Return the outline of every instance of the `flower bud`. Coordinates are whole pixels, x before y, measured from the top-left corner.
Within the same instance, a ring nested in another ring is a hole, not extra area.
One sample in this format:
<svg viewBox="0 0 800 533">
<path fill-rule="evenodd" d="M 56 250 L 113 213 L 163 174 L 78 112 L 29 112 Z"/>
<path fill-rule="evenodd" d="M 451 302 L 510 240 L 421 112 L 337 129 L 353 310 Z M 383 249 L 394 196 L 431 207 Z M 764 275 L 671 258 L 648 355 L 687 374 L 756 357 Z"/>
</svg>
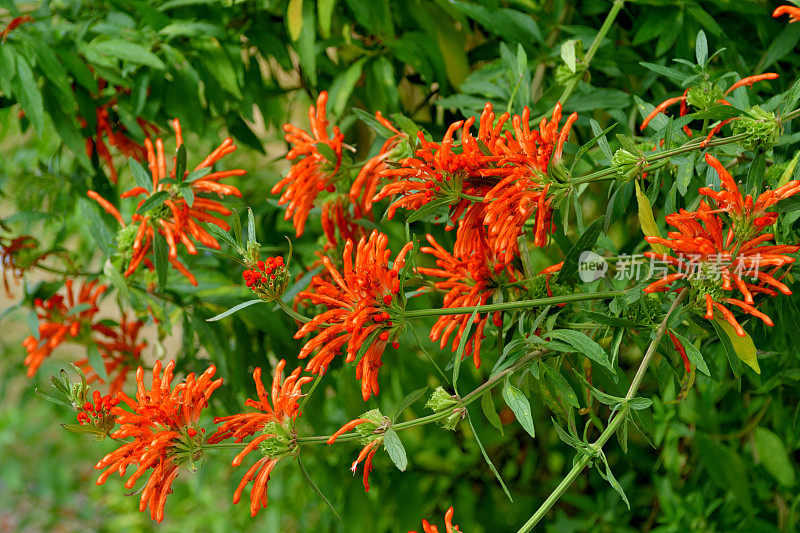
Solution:
<svg viewBox="0 0 800 533">
<path fill-rule="evenodd" d="M 738 143 L 745 150 L 755 151 L 757 149 L 768 150 L 775 145 L 783 132 L 783 128 L 778 118 L 774 112 L 768 112 L 763 110 L 758 106 L 753 106 L 743 115 L 736 120 L 731 124 L 733 133 L 738 135 L 744 133 L 749 136 Z"/>
</svg>

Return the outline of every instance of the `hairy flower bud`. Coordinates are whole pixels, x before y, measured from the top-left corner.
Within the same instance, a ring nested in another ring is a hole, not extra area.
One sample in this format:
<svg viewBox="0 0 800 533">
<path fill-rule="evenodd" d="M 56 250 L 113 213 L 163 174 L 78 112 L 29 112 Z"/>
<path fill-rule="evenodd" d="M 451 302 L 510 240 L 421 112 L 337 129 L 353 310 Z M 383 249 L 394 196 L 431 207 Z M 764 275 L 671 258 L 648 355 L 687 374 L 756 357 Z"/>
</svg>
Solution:
<svg viewBox="0 0 800 533">
<path fill-rule="evenodd" d="M 775 145 L 783 132 L 783 128 L 778 118 L 774 112 L 769 112 L 765 111 L 758 106 L 753 106 L 743 115 L 732 123 L 732 130 L 734 134 L 747 134 L 748 137 L 738 142 L 744 150 L 751 150 L 753 151 L 757 149 L 768 150 Z"/>
</svg>

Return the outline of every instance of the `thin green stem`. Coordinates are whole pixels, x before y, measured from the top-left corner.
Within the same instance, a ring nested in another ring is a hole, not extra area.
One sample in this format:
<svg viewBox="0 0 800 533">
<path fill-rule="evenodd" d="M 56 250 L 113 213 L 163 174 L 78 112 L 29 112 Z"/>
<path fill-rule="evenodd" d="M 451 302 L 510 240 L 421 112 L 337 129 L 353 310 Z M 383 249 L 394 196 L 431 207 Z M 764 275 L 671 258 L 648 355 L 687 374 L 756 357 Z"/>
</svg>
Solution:
<svg viewBox="0 0 800 533">
<path fill-rule="evenodd" d="M 594 56 L 598 50 L 602 41 L 606 36 L 623 6 L 625 0 L 615 0 L 615 1 L 604 22 L 590 46 L 583 60 L 583 67 L 588 70 L 590 64 Z M 565 105 L 580 80 L 580 76 L 574 76 L 568 83 L 561 95 L 558 101 Z"/>
<path fill-rule="evenodd" d="M 517 533 L 528 533 L 540 521 L 571 485 L 593 458 L 592 454 L 586 452 L 574 465 L 567 475 L 526 523 L 519 529 Z M 660 324 L 639 366 L 624 400 L 629 400 L 635 397 L 644 375 L 667 329 L 667 324 L 670 317 L 686 297 L 688 291 L 683 291 L 673 302 L 668 312 Z M 605 429 L 594 443 L 590 445 L 590 449 L 595 452 L 600 452 L 605 444 L 628 415 L 630 408 L 627 402 L 616 414 Z"/>
<path fill-rule="evenodd" d="M 498 311 L 525 309 L 542 306 L 573 302 L 612 298 L 623 295 L 626 291 L 609 291 L 586 294 L 574 294 L 562 296 L 527 300 L 523 300 L 478 306 L 428 309 L 405 311 L 404 318 L 417 318 L 447 315 L 470 314 L 476 310 L 480 313 L 486 313 Z"/>
<path fill-rule="evenodd" d="M 275 301 L 280 308 L 287 314 L 296 320 L 305 323 L 310 322 L 312 319 L 304 315 L 300 314 L 295 311 L 284 302 L 281 298 L 277 298 Z"/>
</svg>

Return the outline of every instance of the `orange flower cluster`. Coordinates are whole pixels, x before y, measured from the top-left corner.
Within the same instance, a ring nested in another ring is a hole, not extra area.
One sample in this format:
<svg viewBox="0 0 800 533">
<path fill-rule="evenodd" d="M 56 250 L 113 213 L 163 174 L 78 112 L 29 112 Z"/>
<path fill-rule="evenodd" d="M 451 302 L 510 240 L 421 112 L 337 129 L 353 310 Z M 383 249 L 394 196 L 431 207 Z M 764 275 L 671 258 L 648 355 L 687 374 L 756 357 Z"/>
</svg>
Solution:
<svg viewBox="0 0 800 533">
<path fill-rule="evenodd" d="M 227 216 L 232 211 L 216 200 L 198 196 L 202 194 L 215 194 L 221 197 L 230 195 L 241 197 L 241 193 L 236 187 L 219 182 L 225 178 L 244 175 L 246 171 L 239 169 L 211 172 L 213 164 L 237 149 L 229 137 L 189 173 L 187 169 L 182 177 L 175 177 L 175 166 L 168 177 L 163 141 L 159 138 L 155 142 L 155 147 L 149 138 L 145 140 L 149 170 L 152 177 L 152 185 L 148 188 L 137 186 L 122 194 L 121 199 L 145 194 L 146 198 L 139 201 L 137 210 L 156 195 L 163 197 L 163 201 L 157 202 L 144 212 L 132 214 L 131 226 L 127 226 L 120 213 L 112 204 L 93 191 L 89 191 L 88 195 L 95 200 L 125 228 L 136 228 L 135 233 L 130 229 L 132 254 L 124 276 L 130 276 L 143 262 L 152 269 L 152 263 L 147 256 L 152 247 L 156 231 L 167 240 L 169 262 L 193 284 L 197 285 L 196 277 L 177 259 L 177 242 L 182 243 L 189 254 L 194 255 L 198 253 L 193 240 L 214 249 L 220 249 L 220 244 L 199 223 L 204 222 L 214 224 L 226 231 L 231 227 L 216 215 Z M 176 148 L 183 146 L 182 132 L 177 118 L 173 123 L 176 135 Z M 184 192 L 187 187 L 191 190 L 191 195 Z"/>
<path fill-rule="evenodd" d="M 286 362 L 282 359 L 275 368 L 271 390 L 269 395 L 261 380 L 261 368 L 256 368 L 253 374 L 259 400 L 247 399 L 245 405 L 255 408 L 258 412 L 238 414 L 214 419 L 215 424 L 223 423 L 207 441 L 213 444 L 232 438 L 237 442 L 258 432 L 263 432 L 250 442 L 234 459 L 232 465 L 237 468 L 246 456 L 265 442 L 278 436 L 273 429 L 285 434 L 287 429 L 284 424 L 295 420 L 300 414 L 298 401 L 302 396 L 301 387 L 314 379 L 308 376 L 300 377 L 301 369 L 297 368 L 283 381 L 282 376 Z M 268 506 L 267 487 L 272 469 L 287 453 L 266 454 L 247 470 L 234 494 L 233 501 L 236 505 L 240 500 L 243 490 L 250 481 L 254 481 L 250 496 L 251 503 L 250 507 L 251 515 L 255 516 L 259 510 Z M 288 448 L 280 452 L 290 452 Z"/>
<path fill-rule="evenodd" d="M 367 493 L 370 487 L 369 482 L 369 475 L 372 469 L 372 461 L 375 454 L 380 445 L 383 441 L 382 436 L 376 436 L 368 439 L 356 459 L 352 464 L 351 471 L 355 474 L 359 463 L 364 461 L 363 480 L 363 484 Z M 328 445 L 335 443 L 339 436 L 355 428 L 364 424 L 370 424 L 370 428 L 374 430 L 379 427 L 374 421 L 367 418 L 357 418 L 348 422 L 344 425 L 326 440 Z"/>
<path fill-rule="evenodd" d="M 643 131 L 650 122 L 659 114 L 665 112 L 668 107 L 680 102 L 680 107 L 679 116 L 683 117 L 688 113 L 689 93 L 694 89 L 691 86 L 684 91 L 683 96 L 669 98 L 655 107 L 653 111 L 645 117 L 640 127 Z M 752 87 L 755 82 L 776 79 L 780 76 L 776 73 L 765 73 L 746 77 L 736 82 L 727 89 L 714 103 L 726 105 L 731 105 L 724 97 L 732 92 L 736 89 L 743 86 Z M 720 131 L 723 126 L 736 119 L 728 119 L 722 121 L 717 125 L 711 129 L 705 141 L 709 141 L 715 135 Z M 682 128 L 688 137 L 692 137 L 693 134 L 688 125 Z"/>
<path fill-rule="evenodd" d="M 284 190 L 278 201 L 279 205 L 287 204 L 284 220 L 292 219 L 298 237 L 303 234 L 309 212 L 321 191 L 332 193 L 336 191 L 337 174 L 341 168 L 344 135 L 340 131 L 338 126 L 334 126 L 332 137 L 328 132 L 329 123 L 326 117 L 327 92 L 323 91 L 319 95 L 316 107 L 312 105 L 309 112 L 310 133 L 290 124 L 284 124 L 285 140 L 293 146 L 285 158 L 291 161 L 300 159 L 294 163 L 285 177 L 272 188 L 271 193 L 276 194 Z M 320 151 L 319 145 L 327 146 L 326 154 Z M 328 160 L 332 155 L 334 160 Z"/>
<path fill-rule="evenodd" d="M 93 403 L 89 401 L 85 402 L 80 408 L 76 416 L 77 420 L 80 425 L 93 424 L 98 427 L 103 428 L 113 426 L 116 417 L 111 413 L 111 409 L 119 404 L 120 400 L 112 397 L 111 393 L 103 397 L 99 391 L 95 390 L 93 394 Z"/>
<path fill-rule="evenodd" d="M 454 512 L 454 508 L 451 506 L 445 514 L 445 533 L 459 533 L 460 531 L 459 526 L 452 524 L 452 520 Z M 423 519 L 422 523 L 423 527 L 423 533 L 439 533 L 439 530 L 437 526 L 430 524 L 427 520 Z M 417 533 L 412 531 L 411 531 L 408 533 Z"/>
<path fill-rule="evenodd" d="M 28 353 L 23 363 L 28 367 L 27 376 L 33 377 L 45 359 L 51 354 L 53 350 L 69 337 L 74 338 L 86 332 L 98 310 L 97 299 L 107 289 L 106 285 L 100 284 L 95 280 L 83 284 L 76 294 L 73 289 L 74 281 L 69 279 L 65 281 L 66 297 L 60 294 L 56 294 L 44 301 L 38 297 L 34 302 L 34 310 L 39 321 L 38 332 L 38 337 L 30 335 L 22 342 Z"/>
<path fill-rule="evenodd" d="M 104 363 L 106 374 L 110 377 L 109 394 L 114 395 L 121 390 L 126 381 L 129 371 L 140 364 L 142 352 L 147 345 L 147 341 L 138 341 L 139 333 L 144 324 L 141 320 L 129 320 L 127 315 L 123 313 L 119 324 L 112 326 L 105 322 L 98 322 L 91 326 L 92 331 L 102 335 L 94 340 Z M 74 363 L 86 374 L 88 383 L 103 381 L 89 364 L 88 358 L 82 358 Z"/>
<path fill-rule="evenodd" d="M 778 7 L 773 11 L 772 16 L 776 18 L 781 16 L 785 14 L 789 16 L 790 19 L 789 22 L 792 23 L 800 21 L 800 7 L 785 5 L 783 5 Z"/>
<path fill-rule="evenodd" d="M 391 219 L 398 208 L 417 210 L 436 199 L 450 205 L 449 223 L 459 222 L 456 248 L 472 249 L 476 246 L 488 246 L 496 257 L 510 263 L 518 251 L 517 238 L 524 230 L 524 223 L 536 212 L 535 244 L 543 247 L 548 233 L 552 231 L 548 170 L 551 160 L 560 161 L 563 148 L 578 114 L 573 113 L 560 128 L 561 105 L 557 103 L 550 120 L 542 119 L 537 130 L 530 130 L 530 109 L 512 118 L 506 113 L 496 118 L 491 105 L 487 103 L 480 117 L 477 137 L 470 132 L 476 118 L 451 123 L 441 143 L 428 142 L 422 133 L 418 134 L 420 146 L 414 157 L 400 160 L 400 168 L 383 170 L 382 176 L 398 180 L 384 186 L 375 197 L 375 201 L 391 196 L 400 195 L 389 207 L 388 215 Z M 458 151 L 453 136 L 461 128 L 460 146 Z M 511 130 L 503 132 L 503 126 L 511 118 Z"/>
<path fill-rule="evenodd" d="M 130 138 L 126 127 L 118 120 L 114 109 L 117 103 L 117 95 L 98 105 L 95 110 L 96 124 L 94 129 L 95 135 L 86 139 L 86 155 L 91 158 L 96 149 L 99 158 L 103 160 L 109 167 L 111 181 L 117 184 L 118 176 L 108 144 L 113 146 L 127 157 L 131 157 L 139 161 L 144 161 L 146 156 L 145 148 L 139 143 Z M 146 136 L 155 135 L 158 131 L 157 126 L 137 116 L 136 121 Z M 107 86 L 106 80 L 98 79 L 98 92 L 102 92 Z M 88 128 L 88 123 L 84 118 L 78 117 L 83 128 Z M 117 94 L 130 90 L 117 86 L 115 89 Z"/>
<path fill-rule="evenodd" d="M 707 154 L 706 160 L 719 174 L 724 190 L 717 192 L 705 187 L 700 189 L 701 193 L 715 200 L 718 209 L 714 209 L 702 200 L 695 212 L 683 211 L 666 216 L 667 223 L 678 230 L 668 232 L 667 238 L 650 236 L 645 238 L 648 242 L 661 244 L 673 250 L 674 255 L 646 252 L 646 256 L 662 260 L 677 268 L 678 272 L 667 275 L 646 287 L 645 292 L 663 291 L 679 280 L 687 280 L 705 307 L 705 318 L 713 319 L 715 310 L 731 325 L 739 336 L 744 336 L 745 332 L 731 311 L 724 304 L 732 305 L 772 326 L 772 320 L 754 306 L 754 294 L 776 295 L 778 291 L 791 295 L 790 289 L 780 281 L 779 270 L 792 265 L 794 258 L 785 254 L 797 252 L 800 246 L 767 244 L 775 238 L 772 233 L 762 233 L 765 227 L 774 224 L 778 214 L 765 212 L 769 206 L 800 191 L 800 182 L 793 181 L 773 191 L 766 191 L 755 200 L 749 195 L 743 198 L 734 180 L 717 159 Z M 741 298 L 726 296 L 732 290 L 741 293 Z M 719 213 L 728 213 L 730 221 L 723 219 Z M 745 278 L 750 278 L 754 283 L 749 283 Z"/>
<path fill-rule="evenodd" d="M 139 366 L 136 376 L 138 389 L 134 400 L 121 391 L 116 396 L 134 412 L 129 412 L 120 405 L 112 408 L 111 412 L 121 426 L 110 436 L 115 439 L 133 439 L 107 455 L 97 463 L 96 469 L 105 469 L 96 482 L 101 486 L 113 472 L 118 472 L 122 477 L 130 465 L 137 468 L 125 483 L 125 488 L 132 489 L 139 478 L 148 471 L 153 470 L 141 492 L 140 512 L 149 507 L 152 519 L 160 523 L 163 519 L 165 502 L 181 466 L 190 465 L 198 458 L 199 446 L 202 442 L 204 429 L 197 431 L 197 422 L 211 395 L 222 383 L 222 379 L 212 380 L 216 370 L 213 365 L 197 378 L 194 373 L 190 373 L 183 382 L 172 388 L 174 361 L 169 361 L 161 375 L 162 366 L 159 360 L 153 368 L 151 387 L 147 390 L 144 383 L 144 369 Z"/>
<path fill-rule="evenodd" d="M 303 291 L 298 296 L 298 300 L 307 300 L 314 304 L 327 306 L 328 310 L 318 315 L 302 326 L 294 336 L 298 339 L 319 329 L 315 337 L 306 343 L 299 354 L 299 358 L 304 358 L 317 351 L 306 366 L 306 370 L 318 374 L 324 374 L 333 358 L 338 354 L 343 345 L 348 344 L 346 362 L 355 362 L 363 343 L 369 345 L 356 366 L 356 376 L 362 383 L 362 395 L 365 401 L 373 394 L 377 394 L 379 389 L 377 378 L 378 370 L 382 366 L 381 357 L 388 341 L 393 338 L 393 346 L 397 347 L 398 326 L 392 324 L 402 310 L 399 274 L 405 264 L 405 256 L 414 245 L 408 243 L 400 250 L 390 269 L 388 264 L 391 253 L 387 246 L 389 237 L 374 230 L 368 239 L 360 238 L 353 257 L 353 241 L 348 240 L 344 246 L 342 274 L 335 268 L 326 256 L 322 260 L 332 281 L 316 275 L 311 281 L 312 291 Z"/>
<path fill-rule="evenodd" d="M 446 293 L 443 302 L 443 308 L 485 305 L 489 302 L 504 281 L 514 282 L 522 278 L 521 274 L 509 264 L 495 261 L 486 249 L 479 249 L 470 254 L 454 255 L 445 250 L 429 233 L 426 237 L 431 246 L 419 249 L 424 253 L 432 255 L 436 260 L 436 268 L 417 267 L 417 273 L 443 279 L 434 283 L 436 288 Z M 455 352 L 469 322 L 470 314 L 441 316 L 431 329 L 430 338 L 433 342 L 440 339 L 440 347 L 444 348 L 451 336 L 455 332 L 451 349 Z M 489 318 L 488 314 L 477 314 L 474 321 L 475 328 L 471 338 L 465 346 L 463 357 L 472 355 L 476 368 L 480 366 L 480 349 L 485 327 Z M 493 314 L 493 323 L 501 328 L 503 315 L 502 310 Z"/>
</svg>

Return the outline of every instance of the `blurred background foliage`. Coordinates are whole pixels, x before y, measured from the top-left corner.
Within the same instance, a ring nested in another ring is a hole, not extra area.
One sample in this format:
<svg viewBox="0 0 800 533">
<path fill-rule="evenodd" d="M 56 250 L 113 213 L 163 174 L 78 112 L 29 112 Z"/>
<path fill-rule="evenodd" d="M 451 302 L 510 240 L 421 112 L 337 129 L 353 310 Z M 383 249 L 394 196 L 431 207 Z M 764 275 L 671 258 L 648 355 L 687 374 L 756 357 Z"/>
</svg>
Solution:
<svg viewBox="0 0 800 533">
<path fill-rule="evenodd" d="M 139 117 L 169 137 L 168 119 L 179 118 L 186 133 L 190 161 L 196 161 L 228 134 L 241 145 L 227 167 L 248 169 L 236 184 L 244 193 L 243 203 L 252 207 L 264 254 L 285 254 L 293 231 L 268 191 L 287 168 L 281 123 L 305 126 L 307 108 L 322 89 L 330 92 L 329 111 L 360 158 L 376 152 L 382 141 L 350 109 L 378 110 L 402 123 L 405 116 L 438 137 L 452 120 L 475 114 L 490 100 L 497 110 L 520 113 L 527 104 L 536 116 L 550 111 L 567 83 L 579 79 L 564 109 L 580 113 L 568 155 L 594 136 L 589 120 L 616 133 L 637 136 L 644 102 L 655 104 L 684 90 L 680 83 L 692 73 L 671 60 L 694 60 L 696 39 L 702 29 L 712 50 L 724 49 L 708 66 L 715 74 L 778 72 L 781 79 L 758 86 L 759 101 L 784 92 L 800 70 L 800 28 L 769 17 L 775 4 L 757 0 L 639 0 L 626 3 L 586 73 L 581 68 L 582 51 L 588 49 L 612 2 L 600 0 L 0 1 L 0 27 L 21 14 L 32 17 L 0 45 L 0 218 L 14 233 L 35 235 L 44 250 L 69 250 L 69 272 L 101 273 L 102 264 L 84 195 L 90 188 L 117 199 L 110 166 L 99 155 L 97 126 L 101 112 L 112 130 L 142 141 L 145 132 Z M 744 370 L 734 375 L 719 342 L 703 347 L 713 378 L 698 376 L 687 393 L 676 370 L 677 358 L 658 357 L 645 383 L 643 395 L 655 399 L 651 414 L 642 415 L 643 434 L 632 429 L 626 454 L 615 441 L 606 449 L 612 467 L 631 501 L 631 511 L 595 469 L 584 474 L 556 507 L 542 531 L 795 531 L 798 520 L 799 297 L 783 297 L 764 311 L 777 319 L 775 328 L 748 326 L 760 351 L 762 375 Z M 356 445 L 303 448 L 303 463 L 344 519 L 340 524 L 287 460 L 270 481 L 270 508 L 252 520 L 245 506 L 229 504 L 241 472 L 227 466 L 234 453 L 215 450 L 195 476 L 182 474 L 159 530 L 404 531 L 419 528 L 422 516 L 438 521 L 451 504 L 464 531 L 515 531 L 568 472 L 574 451 L 561 442 L 549 421 L 560 401 L 528 373 L 520 385 L 532 400 L 537 439 L 528 438 L 507 408 L 500 409 L 503 435 L 484 419 L 476 403 L 470 409 L 475 428 L 509 487 L 515 502 L 508 501 L 485 464 L 467 423 L 451 433 L 430 425 L 403 432 L 409 471 L 401 473 L 379 453 L 367 495 L 349 471 Z M 151 522 L 116 478 L 96 488 L 93 464 L 112 448 L 108 444 L 61 431 L 57 422 L 71 422 L 72 415 L 33 396 L 70 358 L 69 349 L 48 360 L 33 380 L 24 379 L 23 350 L 28 304 L 37 296 L 54 291 L 57 274 L 38 271 L 6 302 L 0 339 L 0 530 L 149 530 Z M 172 275 L 161 299 L 132 286 L 134 299 L 123 303 L 140 311 L 150 305 L 162 322 L 147 329 L 147 358 L 175 358 L 181 371 L 203 371 L 210 357 L 226 382 L 211 409 L 216 414 L 235 412 L 254 393 L 249 373 L 282 357 L 293 363 L 301 345 L 292 338 L 296 325 L 270 306 L 253 306 L 220 322 L 204 320 L 250 297 L 241 283 L 241 271 L 226 257 L 204 253 L 192 264 L 201 284 L 197 289 Z M 380 395 L 365 406 L 351 371 L 336 361 L 322 388 L 306 406 L 301 427 L 305 434 L 326 434 L 377 405 L 389 414 L 409 391 L 440 383 L 410 334 L 396 353 L 387 354 Z M 613 224 L 599 241 L 606 250 L 633 254 L 641 242 L 630 183 L 611 203 Z M 606 210 L 605 189 L 574 197 L 577 219 L 566 228 L 570 239 Z M 318 221 L 294 244 L 293 273 L 301 274 L 321 247 Z M 669 168 L 646 192 L 658 210 L 676 203 Z M 646 341 L 633 332 L 620 356 L 623 369 L 636 365 Z M 790 124 L 770 163 L 786 166 L 797 138 Z M 591 148 L 575 171 L 590 171 L 609 164 L 602 150 Z M 598 371 L 595 386 L 616 395 L 627 387 Z M 641 61 L 677 69 L 685 75 L 682 80 L 642 67 Z M 121 184 L 133 183 L 122 156 L 112 149 Z M 464 366 L 464 391 L 484 380 L 470 365 Z M 557 248 L 533 257 L 540 268 L 564 255 Z M 385 226 L 396 249 L 404 238 L 401 224 Z M 700 172 L 682 187 L 681 196 L 706 182 Z M 595 405 L 582 418 L 599 422 L 608 415 Z M 432 344 L 427 348 L 442 365 L 452 357 Z M 418 236 L 434 227 L 423 221 L 411 225 Z M 403 417 L 427 414 L 419 401 Z M 423 308 L 438 304 L 429 296 L 414 301 Z M 427 325 L 417 325 L 420 338 L 427 338 Z"/>
</svg>

